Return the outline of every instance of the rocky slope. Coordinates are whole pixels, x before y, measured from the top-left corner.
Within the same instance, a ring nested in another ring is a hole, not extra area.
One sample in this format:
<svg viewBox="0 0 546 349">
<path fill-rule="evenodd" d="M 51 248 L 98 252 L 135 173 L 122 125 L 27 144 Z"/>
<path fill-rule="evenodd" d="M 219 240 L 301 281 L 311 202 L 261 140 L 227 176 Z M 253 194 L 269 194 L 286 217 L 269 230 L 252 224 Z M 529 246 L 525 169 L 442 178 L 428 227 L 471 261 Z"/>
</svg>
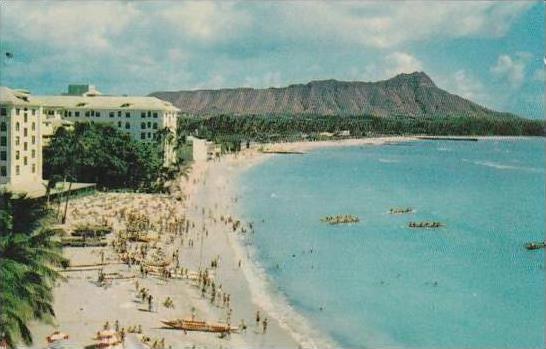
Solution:
<svg viewBox="0 0 546 349">
<path fill-rule="evenodd" d="M 184 112 L 200 115 L 232 114 L 237 115 L 297 115 L 306 114 L 329 115 L 371 115 L 383 117 L 400 115 L 414 117 L 437 116 L 508 117 L 512 114 L 495 112 L 463 98 L 438 88 L 425 72 L 415 72 L 410 74 L 401 74 L 387 80 L 375 82 L 349 82 L 333 80 L 313 81 L 306 84 L 296 84 L 281 88 L 254 89 L 250 88 L 164 92 L 155 92 L 149 95 L 171 102 Z"/>
</svg>

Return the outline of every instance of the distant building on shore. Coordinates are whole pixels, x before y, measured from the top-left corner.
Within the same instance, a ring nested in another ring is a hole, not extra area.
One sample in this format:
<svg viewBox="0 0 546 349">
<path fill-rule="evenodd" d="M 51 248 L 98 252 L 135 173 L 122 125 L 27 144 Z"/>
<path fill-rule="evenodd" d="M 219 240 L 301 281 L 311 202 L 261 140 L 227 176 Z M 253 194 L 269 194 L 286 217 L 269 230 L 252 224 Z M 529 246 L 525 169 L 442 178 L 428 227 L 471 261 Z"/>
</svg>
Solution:
<svg viewBox="0 0 546 349">
<path fill-rule="evenodd" d="M 220 146 L 215 144 L 214 142 L 192 136 L 187 137 L 187 142 L 192 143 L 192 150 L 193 160 L 198 162 L 201 161 L 207 161 L 212 160 L 220 156 L 221 151 Z"/>
<path fill-rule="evenodd" d="M 9 184 L 24 187 L 26 183 L 42 182 L 42 146 L 47 145 L 58 126 L 69 127 L 75 122 L 108 123 L 122 131 L 131 135 L 133 139 L 142 142 L 154 142 L 161 141 L 163 146 L 165 166 L 173 164 L 176 160 L 175 148 L 177 133 L 177 119 L 181 111 L 170 103 L 154 97 L 126 96 L 104 96 L 92 85 L 70 85 L 67 94 L 55 96 L 31 96 L 30 92 L 22 90 L 15 90 L 5 87 L 0 87 L 0 184 Z"/>
<path fill-rule="evenodd" d="M 85 84 L 69 84 L 68 87 L 68 92 L 63 94 L 63 95 L 70 96 L 82 96 L 97 95 L 101 95 L 101 94 L 98 90 L 97 92 L 95 85 Z"/>
</svg>

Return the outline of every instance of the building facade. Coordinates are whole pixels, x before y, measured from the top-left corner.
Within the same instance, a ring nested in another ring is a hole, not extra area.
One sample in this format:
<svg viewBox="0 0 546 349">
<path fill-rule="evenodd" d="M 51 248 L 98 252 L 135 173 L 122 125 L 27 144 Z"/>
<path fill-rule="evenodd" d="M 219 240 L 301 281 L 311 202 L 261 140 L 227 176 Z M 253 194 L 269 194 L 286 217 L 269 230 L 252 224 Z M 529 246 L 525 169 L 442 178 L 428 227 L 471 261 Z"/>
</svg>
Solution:
<svg viewBox="0 0 546 349">
<path fill-rule="evenodd" d="M 46 144 L 59 126 L 70 127 L 74 122 L 107 123 L 126 133 L 139 142 L 161 142 L 164 154 L 164 165 L 168 166 L 176 162 L 177 119 L 181 111 L 168 102 L 152 97 L 104 96 L 94 89 L 81 88 L 85 93 L 80 96 L 69 95 L 53 96 L 31 96 L 28 91 L 14 90 L 0 86 L 0 185 L 6 185 L 18 189 L 34 186 L 42 183 L 42 147 Z M 75 93 L 79 89 L 72 89 L 71 93 Z"/>
<path fill-rule="evenodd" d="M 41 135 L 42 119 L 42 108 L 39 102 L 35 101 L 27 91 L 14 90 L 4 87 L 0 87 L 0 185 L 8 185 L 15 189 L 23 189 L 34 183 L 42 182 L 42 139 Z"/>
<path fill-rule="evenodd" d="M 206 140 L 191 136 L 188 136 L 186 141 L 192 144 L 192 152 L 193 160 L 199 162 L 203 161 L 207 161 L 215 159 L 219 157 L 221 153 L 221 149 L 220 146 L 211 141 Z"/>
<path fill-rule="evenodd" d="M 71 122 L 108 123 L 120 130 L 131 135 L 133 139 L 142 142 L 161 142 L 164 153 L 164 166 L 172 165 L 176 160 L 175 146 L 177 133 L 177 120 L 180 110 L 170 103 L 153 97 L 104 96 L 94 89 L 94 93 L 86 93 L 81 96 L 36 96 L 35 99 L 42 105 L 43 111 L 44 131 L 44 136 L 47 144 L 47 138 L 51 137 L 56 125 L 63 122 Z"/>
</svg>

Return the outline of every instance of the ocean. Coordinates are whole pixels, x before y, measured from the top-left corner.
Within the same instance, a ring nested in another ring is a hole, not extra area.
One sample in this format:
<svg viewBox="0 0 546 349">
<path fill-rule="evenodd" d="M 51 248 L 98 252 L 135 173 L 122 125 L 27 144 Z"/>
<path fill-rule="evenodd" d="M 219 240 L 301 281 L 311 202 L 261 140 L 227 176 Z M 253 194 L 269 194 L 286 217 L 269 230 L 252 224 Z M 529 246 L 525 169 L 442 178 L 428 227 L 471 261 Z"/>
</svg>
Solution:
<svg viewBox="0 0 546 349">
<path fill-rule="evenodd" d="M 245 238 L 254 251 L 256 261 L 265 271 L 273 289 L 314 328 L 345 348 L 544 348 L 544 250 L 527 251 L 524 246 L 528 241 L 544 241 L 545 199 L 544 139 L 516 139 L 468 141 L 420 141 L 385 145 L 319 149 L 303 155 L 279 155 L 248 170 L 237 180 L 241 196 L 238 207 L 244 219 L 254 223 L 255 233 Z M 320 221 L 322 216 L 339 214 L 359 215 L 360 222 L 356 224 L 331 226 Z M 446 225 L 438 229 L 409 229 L 408 221 L 438 220 Z M 393 207 L 412 207 L 416 212 L 404 215 L 392 215 L 387 212 Z"/>
</svg>

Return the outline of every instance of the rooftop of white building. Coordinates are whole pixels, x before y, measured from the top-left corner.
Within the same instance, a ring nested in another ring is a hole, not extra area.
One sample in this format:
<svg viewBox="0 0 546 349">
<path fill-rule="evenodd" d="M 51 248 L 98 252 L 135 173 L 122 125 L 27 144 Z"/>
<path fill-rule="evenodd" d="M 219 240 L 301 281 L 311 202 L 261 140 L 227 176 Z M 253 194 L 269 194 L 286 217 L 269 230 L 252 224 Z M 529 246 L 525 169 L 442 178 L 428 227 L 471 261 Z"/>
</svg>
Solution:
<svg viewBox="0 0 546 349">
<path fill-rule="evenodd" d="M 100 109 L 123 110 L 155 110 L 175 112 L 181 111 L 169 102 L 154 97 L 140 96 L 105 96 L 96 91 L 98 93 L 89 93 L 83 96 L 66 96 L 62 95 L 54 96 L 33 96 L 28 91 L 11 89 L 4 86 L 0 86 L 0 103 L 10 105 L 20 105 L 54 107 L 76 109 Z"/>
<path fill-rule="evenodd" d="M 35 100 L 35 98 L 31 96 L 29 92 L 24 90 L 15 90 L 4 86 L 0 86 L 0 104 L 7 105 L 32 106 L 36 106 L 40 105 L 40 102 Z"/>
<path fill-rule="evenodd" d="M 35 96 L 34 100 L 38 101 L 43 107 L 57 107 L 75 109 L 81 108 L 86 109 L 139 110 L 158 110 L 176 112 L 181 111 L 169 102 L 161 100 L 155 97 L 131 96 L 113 96 L 90 95 L 86 96 Z"/>
</svg>

